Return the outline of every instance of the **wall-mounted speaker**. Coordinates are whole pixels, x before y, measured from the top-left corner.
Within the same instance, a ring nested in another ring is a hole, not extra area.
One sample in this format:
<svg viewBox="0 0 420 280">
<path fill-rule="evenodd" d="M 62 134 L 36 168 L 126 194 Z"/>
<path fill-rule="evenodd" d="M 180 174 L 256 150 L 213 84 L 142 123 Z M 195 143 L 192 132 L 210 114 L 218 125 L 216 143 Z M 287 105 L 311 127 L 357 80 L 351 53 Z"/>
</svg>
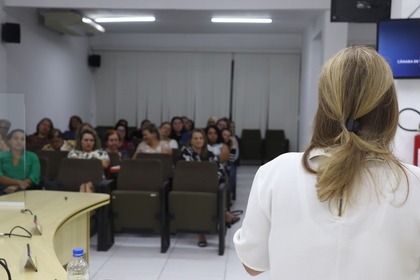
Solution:
<svg viewBox="0 0 420 280">
<path fill-rule="evenodd" d="M 20 43 L 20 24 L 14 23 L 5 23 L 3 24 L 2 25 L 2 41 L 8 43 Z"/>
<path fill-rule="evenodd" d="M 88 65 L 91 67 L 100 67 L 101 63 L 101 56 L 99 55 L 90 55 L 88 58 Z"/>
</svg>

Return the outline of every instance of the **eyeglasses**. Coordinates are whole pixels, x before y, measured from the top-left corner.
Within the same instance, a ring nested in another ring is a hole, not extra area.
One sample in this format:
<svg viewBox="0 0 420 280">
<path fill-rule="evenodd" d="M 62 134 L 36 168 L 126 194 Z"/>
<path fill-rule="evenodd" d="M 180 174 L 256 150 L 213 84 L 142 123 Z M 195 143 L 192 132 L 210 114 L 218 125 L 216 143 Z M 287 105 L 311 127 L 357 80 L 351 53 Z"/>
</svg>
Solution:
<svg viewBox="0 0 420 280">
<path fill-rule="evenodd" d="M 7 130 L 11 127 L 5 126 L 0 126 L 0 129 L 4 129 Z"/>
<path fill-rule="evenodd" d="M 126 132 L 126 130 L 124 129 L 117 129 L 118 132 Z"/>
</svg>

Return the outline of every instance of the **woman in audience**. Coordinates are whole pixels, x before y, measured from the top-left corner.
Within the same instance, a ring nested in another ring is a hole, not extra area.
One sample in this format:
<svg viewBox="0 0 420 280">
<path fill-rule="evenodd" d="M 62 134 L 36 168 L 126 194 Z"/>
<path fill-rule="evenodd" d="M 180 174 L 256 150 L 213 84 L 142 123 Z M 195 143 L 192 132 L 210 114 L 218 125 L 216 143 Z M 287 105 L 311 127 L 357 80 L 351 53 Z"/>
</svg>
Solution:
<svg viewBox="0 0 420 280">
<path fill-rule="evenodd" d="M 96 132 L 93 127 L 90 123 L 83 123 L 80 125 L 79 126 L 76 131 L 76 139 L 78 138 L 77 136 L 79 135 L 81 131 L 87 129 L 91 129 L 95 131 L 96 134 Z"/>
<path fill-rule="evenodd" d="M 88 128 L 81 131 L 77 136 L 75 149 L 69 152 L 68 158 L 91 159 L 98 159 L 102 161 L 102 165 L 105 170 L 109 165 L 109 157 L 106 151 L 101 148 L 101 143 L 96 132 L 92 129 Z"/>
<path fill-rule="evenodd" d="M 131 141 L 136 140 L 141 141 L 143 136 L 142 133 L 143 129 L 151 123 L 148 119 L 144 119 L 141 123 L 141 124 L 138 130 L 133 131 L 129 136 L 129 140 Z"/>
<path fill-rule="evenodd" d="M 216 125 L 217 119 L 217 118 L 213 116 L 214 117 L 211 117 L 208 119 L 206 127 L 208 126 L 215 125 Z"/>
<path fill-rule="evenodd" d="M 128 128 L 126 124 L 122 123 L 117 123 L 116 127 L 115 125 L 115 130 L 117 131 L 119 135 L 122 140 L 120 148 L 135 148 L 133 143 L 128 141 Z"/>
<path fill-rule="evenodd" d="M 188 140 L 191 132 L 187 132 L 184 128 L 183 122 L 181 118 L 179 117 L 173 117 L 171 121 L 171 125 L 172 129 L 170 139 L 175 139 L 178 143 L 179 146 L 184 145 L 188 145 Z"/>
<path fill-rule="evenodd" d="M 40 163 L 36 154 L 29 151 L 24 151 L 25 143 L 25 134 L 23 130 L 19 129 L 15 129 L 8 134 L 6 138 L 10 149 L 9 151 L 0 152 L 0 195 L 20 191 L 38 185 L 40 181 Z"/>
<path fill-rule="evenodd" d="M 159 131 L 155 125 L 154 124 L 150 124 L 144 128 L 143 131 L 143 141 L 139 144 L 135 153 L 133 156 L 134 160 L 135 159 L 138 153 L 161 153 L 172 154 L 172 151 L 170 147 L 168 142 L 161 140 L 160 139 L 160 135 Z"/>
<path fill-rule="evenodd" d="M 211 125 L 213 126 L 208 126 L 205 130 L 207 138 L 208 146 L 208 150 L 209 150 L 218 157 L 220 162 L 224 164 L 228 162 L 230 153 L 227 145 L 223 143 L 223 139 L 219 130 L 215 125 Z"/>
<path fill-rule="evenodd" d="M 207 161 L 214 162 L 218 163 L 218 176 L 219 180 L 224 180 L 226 176 L 225 170 L 223 166 L 219 163 L 218 158 L 212 152 L 207 149 L 207 143 L 206 136 L 205 132 L 201 129 L 196 129 L 192 130 L 188 146 L 182 146 L 181 151 L 180 160 L 193 161 Z M 235 216 L 226 210 L 226 225 L 229 227 L 239 221 L 240 217 Z M 206 238 L 204 234 L 198 234 L 198 247 L 206 247 L 207 243 Z"/>
<path fill-rule="evenodd" d="M 105 151 L 108 153 L 118 153 L 120 160 L 125 159 L 130 157 L 127 151 L 125 150 L 121 150 L 120 148 L 122 141 L 121 136 L 120 138 L 120 133 L 115 130 L 110 130 L 106 133 L 105 140 L 105 144 L 106 146 Z"/>
<path fill-rule="evenodd" d="M 53 128 L 54 130 L 54 127 L 52 121 L 48 118 L 44 118 L 37 124 L 36 131 L 33 135 L 28 136 L 26 140 L 26 144 L 28 145 L 32 144 L 44 146 L 44 145 L 49 143 L 48 135 Z"/>
<path fill-rule="evenodd" d="M 118 120 L 115 126 L 117 127 L 117 126 L 121 124 L 126 126 L 127 128 L 128 126 L 128 121 L 124 119 L 119 119 L 121 120 Z"/>
<path fill-rule="evenodd" d="M 43 146 L 41 150 L 52 151 L 70 151 L 74 149 L 75 147 L 75 141 L 70 139 L 66 140 L 62 139 L 64 138 L 62 132 L 58 129 L 52 129 L 48 136 L 48 138 L 50 141 L 50 143 Z"/>
<path fill-rule="evenodd" d="M 171 149 L 178 149 L 178 144 L 176 140 L 170 138 L 171 132 L 171 124 L 168 122 L 163 122 L 160 127 L 160 133 L 162 137 L 162 140 L 168 142 Z"/>
<path fill-rule="evenodd" d="M 222 118 L 218 120 L 216 124 L 217 128 L 221 131 L 225 128 L 231 129 L 230 128 L 230 123 L 229 119 L 225 118 Z"/>
<path fill-rule="evenodd" d="M 237 141 L 235 137 L 231 135 L 233 134 L 232 133 L 228 128 L 224 128 L 223 130 L 222 128 L 222 136 L 224 144 L 226 144 L 228 147 L 230 152 L 228 162 L 229 162 L 229 166 L 235 162 L 239 157 L 239 149 Z"/>
<path fill-rule="evenodd" d="M 76 137 L 76 133 L 77 129 L 82 123 L 82 121 L 80 117 L 75 115 L 70 118 L 68 128 L 69 126 L 69 130 L 65 131 L 63 135 L 63 138 L 66 139 L 75 139 Z"/>
</svg>

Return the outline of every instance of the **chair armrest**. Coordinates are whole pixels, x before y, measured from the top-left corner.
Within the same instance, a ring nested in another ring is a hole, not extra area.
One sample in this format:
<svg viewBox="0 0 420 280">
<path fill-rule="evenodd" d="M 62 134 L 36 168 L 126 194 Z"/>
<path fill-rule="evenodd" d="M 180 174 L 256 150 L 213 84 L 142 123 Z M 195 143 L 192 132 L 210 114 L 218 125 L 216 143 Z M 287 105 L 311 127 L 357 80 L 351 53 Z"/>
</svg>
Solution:
<svg viewBox="0 0 420 280">
<path fill-rule="evenodd" d="M 110 194 L 112 189 L 112 185 L 115 184 L 115 180 L 111 179 L 105 179 L 95 185 L 96 192 L 99 193 L 103 193 Z"/>
</svg>

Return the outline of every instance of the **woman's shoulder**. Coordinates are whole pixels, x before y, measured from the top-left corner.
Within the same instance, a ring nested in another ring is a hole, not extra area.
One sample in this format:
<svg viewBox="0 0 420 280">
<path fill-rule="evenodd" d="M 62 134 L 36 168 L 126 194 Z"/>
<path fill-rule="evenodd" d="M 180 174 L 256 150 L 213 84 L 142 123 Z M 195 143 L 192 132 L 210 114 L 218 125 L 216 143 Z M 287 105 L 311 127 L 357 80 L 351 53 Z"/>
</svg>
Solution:
<svg viewBox="0 0 420 280">
<path fill-rule="evenodd" d="M 27 159 L 31 159 L 38 158 L 37 154 L 36 154 L 33 152 L 29 151 L 25 151 L 25 154 Z"/>
<path fill-rule="evenodd" d="M 272 160 L 266 163 L 260 167 L 260 170 L 267 172 L 269 172 L 272 170 L 280 171 L 283 170 L 287 170 L 291 168 L 296 168 L 296 164 L 301 164 L 303 153 L 301 152 L 288 152 L 290 153 L 285 153 L 280 155 Z"/>
</svg>

